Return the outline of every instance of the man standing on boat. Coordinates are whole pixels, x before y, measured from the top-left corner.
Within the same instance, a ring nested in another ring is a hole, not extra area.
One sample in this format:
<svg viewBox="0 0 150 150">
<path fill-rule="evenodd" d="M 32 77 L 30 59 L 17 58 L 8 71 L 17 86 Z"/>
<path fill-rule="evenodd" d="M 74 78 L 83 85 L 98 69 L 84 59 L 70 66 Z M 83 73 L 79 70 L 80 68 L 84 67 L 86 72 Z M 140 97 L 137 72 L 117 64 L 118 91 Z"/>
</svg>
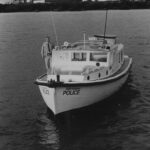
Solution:
<svg viewBox="0 0 150 150">
<path fill-rule="evenodd" d="M 42 46 L 41 51 L 41 55 L 44 60 L 45 58 L 45 65 L 48 73 L 49 72 L 50 74 L 51 70 L 51 66 L 52 52 L 52 45 L 50 41 L 50 37 L 48 35 L 45 39 L 45 41 Z"/>
</svg>

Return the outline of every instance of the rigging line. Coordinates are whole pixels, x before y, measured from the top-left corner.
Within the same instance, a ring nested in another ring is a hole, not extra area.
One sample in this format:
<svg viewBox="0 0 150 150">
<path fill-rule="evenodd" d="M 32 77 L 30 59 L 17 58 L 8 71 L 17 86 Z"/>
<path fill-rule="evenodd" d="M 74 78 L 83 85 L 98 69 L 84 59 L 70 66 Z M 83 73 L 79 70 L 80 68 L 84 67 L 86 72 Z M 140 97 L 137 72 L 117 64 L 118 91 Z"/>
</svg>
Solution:
<svg viewBox="0 0 150 150">
<path fill-rule="evenodd" d="M 104 39 L 105 41 L 106 32 L 107 24 L 107 20 L 108 10 L 106 10 L 106 16 L 105 20 L 104 33 Z"/>
<path fill-rule="evenodd" d="M 52 12 L 51 11 L 51 16 L 52 24 L 54 32 L 56 43 L 57 47 L 59 45 L 58 40 L 57 34 L 56 27 L 54 19 Z"/>
</svg>

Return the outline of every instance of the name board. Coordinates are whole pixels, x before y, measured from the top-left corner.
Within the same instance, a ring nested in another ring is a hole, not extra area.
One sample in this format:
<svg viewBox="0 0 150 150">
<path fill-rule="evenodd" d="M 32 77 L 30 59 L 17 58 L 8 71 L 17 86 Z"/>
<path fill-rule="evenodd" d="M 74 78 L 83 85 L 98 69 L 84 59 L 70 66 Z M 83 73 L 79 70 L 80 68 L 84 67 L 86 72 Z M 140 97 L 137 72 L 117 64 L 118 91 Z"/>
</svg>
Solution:
<svg viewBox="0 0 150 150">
<path fill-rule="evenodd" d="M 68 95 L 66 96 L 71 95 L 79 95 L 80 93 L 80 88 L 67 88 L 63 91 L 63 95 Z"/>
</svg>

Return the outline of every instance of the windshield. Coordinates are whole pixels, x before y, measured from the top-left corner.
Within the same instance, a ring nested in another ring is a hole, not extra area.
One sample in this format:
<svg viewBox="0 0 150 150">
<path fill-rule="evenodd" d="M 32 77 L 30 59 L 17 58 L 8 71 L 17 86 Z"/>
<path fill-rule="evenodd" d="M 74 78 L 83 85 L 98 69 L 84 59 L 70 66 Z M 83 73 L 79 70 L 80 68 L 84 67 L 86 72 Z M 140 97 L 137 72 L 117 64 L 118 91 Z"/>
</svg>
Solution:
<svg viewBox="0 0 150 150">
<path fill-rule="evenodd" d="M 72 53 L 72 61 L 86 61 L 86 53 L 77 52 L 73 52 L 75 53 Z"/>
<path fill-rule="evenodd" d="M 107 53 L 90 53 L 90 61 L 94 61 L 103 62 L 107 62 Z"/>
</svg>

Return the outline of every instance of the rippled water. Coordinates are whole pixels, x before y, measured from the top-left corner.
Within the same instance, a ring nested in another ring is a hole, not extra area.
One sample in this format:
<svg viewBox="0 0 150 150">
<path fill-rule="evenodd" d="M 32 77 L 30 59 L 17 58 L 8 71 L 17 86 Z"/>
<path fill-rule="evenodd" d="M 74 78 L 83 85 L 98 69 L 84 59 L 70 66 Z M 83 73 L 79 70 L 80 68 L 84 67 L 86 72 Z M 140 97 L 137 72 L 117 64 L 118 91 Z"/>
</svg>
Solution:
<svg viewBox="0 0 150 150">
<path fill-rule="evenodd" d="M 19 150 L 53 150 L 57 149 L 70 150 L 128 150 L 132 149 L 141 150 L 146 150 L 150 149 L 150 10 L 134 10 L 116 11 L 109 11 L 107 30 L 108 34 L 117 34 L 120 40 L 125 46 L 125 53 L 133 57 L 134 63 L 132 67 L 128 81 L 122 89 L 115 95 L 103 102 L 90 107 L 69 113 L 53 118 L 47 109 L 38 89 L 32 82 L 35 78 L 45 72 L 44 64 L 40 55 L 40 49 L 45 35 L 50 34 L 54 43 L 55 41 L 50 12 L 28 13 L 14 13 L 0 14 L 0 149 Z M 65 40 L 71 42 L 83 38 L 81 33 L 85 32 L 89 35 L 103 33 L 105 11 L 86 11 L 84 12 L 53 12 L 59 41 L 60 44 Z"/>
</svg>

